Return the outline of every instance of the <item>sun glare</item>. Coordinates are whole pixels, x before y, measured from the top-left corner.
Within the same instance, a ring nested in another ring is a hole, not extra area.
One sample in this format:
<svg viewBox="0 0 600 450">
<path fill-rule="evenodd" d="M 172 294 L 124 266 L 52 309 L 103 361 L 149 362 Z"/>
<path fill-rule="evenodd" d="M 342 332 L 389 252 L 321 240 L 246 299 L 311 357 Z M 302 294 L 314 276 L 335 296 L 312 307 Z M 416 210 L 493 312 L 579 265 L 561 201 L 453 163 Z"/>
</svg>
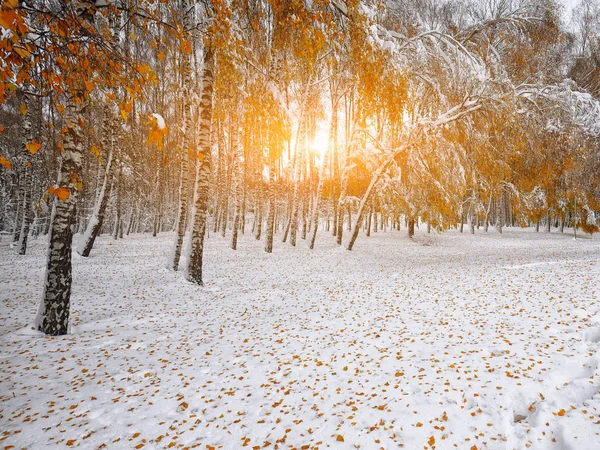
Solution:
<svg viewBox="0 0 600 450">
<path fill-rule="evenodd" d="M 329 144 L 329 137 L 327 132 L 323 129 L 319 129 L 316 133 L 312 141 L 311 150 L 316 154 L 318 154 L 320 160 L 322 160 Z"/>
</svg>

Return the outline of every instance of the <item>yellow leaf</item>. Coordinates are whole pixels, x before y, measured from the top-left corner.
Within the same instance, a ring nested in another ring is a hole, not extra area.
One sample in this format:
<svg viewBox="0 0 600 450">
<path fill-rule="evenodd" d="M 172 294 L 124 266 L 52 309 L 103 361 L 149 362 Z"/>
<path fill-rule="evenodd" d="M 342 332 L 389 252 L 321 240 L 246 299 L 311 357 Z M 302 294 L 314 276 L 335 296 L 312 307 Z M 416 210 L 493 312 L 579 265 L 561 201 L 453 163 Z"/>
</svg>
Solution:
<svg viewBox="0 0 600 450">
<path fill-rule="evenodd" d="M 344 437 L 342 435 L 338 435 L 336 438 L 336 441 L 340 442 L 344 442 Z"/>
<path fill-rule="evenodd" d="M 159 60 L 163 61 L 165 59 L 165 55 L 163 51 L 159 52 L 157 56 Z"/>
<path fill-rule="evenodd" d="M 60 188 L 54 189 L 54 195 L 55 195 L 62 201 L 63 201 L 67 200 L 70 194 L 69 188 L 61 187 Z"/>
<path fill-rule="evenodd" d="M 28 114 L 27 113 L 27 106 L 25 104 L 21 104 L 19 108 L 20 112 L 24 115 Z"/>
<path fill-rule="evenodd" d="M 27 150 L 33 155 L 34 155 L 39 151 L 41 147 L 41 143 L 34 141 L 29 144 L 27 144 L 25 145 Z"/>
<path fill-rule="evenodd" d="M 13 50 L 16 53 L 22 58 L 26 58 L 30 56 L 30 52 L 27 49 L 18 47 L 14 47 Z"/>
<path fill-rule="evenodd" d="M 557 413 L 559 417 L 560 415 L 561 417 L 565 415 L 565 411 L 566 410 L 562 409 Z"/>
<path fill-rule="evenodd" d="M 428 444 L 433 447 L 434 443 L 435 445 L 435 440 L 434 436 L 431 436 L 428 441 Z"/>
<path fill-rule="evenodd" d="M 192 53 L 192 49 L 190 43 L 187 41 L 183 41 L 181 45 L 181 50 L 182 48 L 183 53 L 187 54 L 191 54 Z"/>
<path fill-rule="evenodd" d="M 3 155 L 0 155 L 0 165 L 4 166 L 7 170 L 11 170 L 12 168 L 12 163 L 6 159 Z"/>
<path fill-rule="evenodd" d="M 14 9 L 16 8 L 18 4 L 18 0 L 4 0 L 2 6 L 6 9 Z"/>
<path fill-rule="evenodd" d="M 96 145 L 92 145 L 90 148 L 90 151 L 97 157 L 101 156 L 99 150 Z"/>
<path fill-rule="evenodd" d="M 16 17 L 16 12 L 12 9 L 1 9 L 0 12 L 0 26 L 8 30 L 11 30 Z"/>
<path fill-rule="evenodd" d="M 421 427 L 424 425 L 420 422 L 417 422 L 416 425 L 416 427 Z"/>
</svg>

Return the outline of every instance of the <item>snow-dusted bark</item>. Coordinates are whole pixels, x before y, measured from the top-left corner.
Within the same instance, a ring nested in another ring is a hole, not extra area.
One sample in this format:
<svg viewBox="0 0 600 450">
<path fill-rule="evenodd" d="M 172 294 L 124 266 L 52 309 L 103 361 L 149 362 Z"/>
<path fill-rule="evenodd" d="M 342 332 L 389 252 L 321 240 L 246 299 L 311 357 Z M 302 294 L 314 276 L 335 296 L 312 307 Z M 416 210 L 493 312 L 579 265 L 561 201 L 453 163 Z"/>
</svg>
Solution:
<svg viewBox="0 0 600 450">
<path fill-rule="evenodd" d="M 31 168 L 26 168 L 24 174 L 24 183 L 25 185 L 23 203 L 23 215 L 19 240 L 19 254 L 24 255 L 26 254 L 29 231 L 34 218 L 34 212 L 32 208 L 32 204 L 33 174 Z"/>
<path fill-rule="evenodd" d="M 258 199 L 256 203 L 255 212 L 255 229 L 252 231 L 255 232 L 255 239 L 260 241 L 262 236 L 263 209 L 263 201 L 264 187 L 262 183 L 260 184 L 258 195 Z"/>
<path fill-rule="evenodd" d="M 299 195 L 301 180 L 300 181 L 304 154 L 304 149 L 299 149 L 298 145 L 296 145 L 296 149 L 295 164 L 296 162 L 295 170 L 294 185 L 292 201 L 292 208 L 290 218 L 290 243 L 293 247 L 296 245 L 298 225 L 298 220 L 300 203 Z"/>
<path fill-rule="evenodd" d="M 48 254 L 43 295 L 36 319 L 36 327 L 45 334 L 52 335 L 65 335 L 68 331 L 72 275 L 71 277 L 71 261 L 72 239 L 76 224 L 76 204 L 78 193 L 77 184 L 81 178 L 82 172 L 82 134 L 80 125 L 82 105 L 81 99 L 69 98 L 66 109 L 66 131 L 63 143 L 64 151 L 62 155 L 61 166 L 56 189 L 60 190 L 53 202 Z M 69 196 L 64 198 L 67 191 Z"/>
<path fill-rule="evenodd" d="M 115 194 L 115 221 L 113 231 L 113 239 L 117 239 L 122 236 L 121 229 L 122 231 L 121 206 L 121 196 L 122 190 L 121 186 L 122 182 L 122 166 L 119 166 L 116 179 L 114 181 L 116 185 Z"/>
<path fill-rule="evenodd" d="M 16 190 L 16 208 L 13 231 L 13 242 L 20 242 L 21 231 L 23 220 L 24 209 L 25 189 L 25 170 L 21 161 L 19 161 L 16 169 L 18 180 L 18 187 Z"/>
<path fill-rule="evenodd" d="M 275 171 L 273 157 L 273 150 L 270 148 L 269 163 L 269 182 L 267 194 L 268 204 L 268 214 L 266 223 L 265 244 L 265 252 L 272 253 L 275 227 L 275 210 L 276 206 L 275 195 Z"/>
<path fill-rule="evenodd" d="M 242 149 L 240 145 L 239 133 L 239 129 L 236 122 L 233 127 L 232 140 L 232 158 L 233 162 L 232 169 L 232 181 L 234 185 L 235 204 L 234 219 L 232 233 L 231 248 L 236 251 L 237 247 L 238 233 L 241 229 L 243 195 L 242 156 Z"/>
<path fill-rule="evenodd" d="M 178 271 L 187 223 L 189 195 L 191 190 L 189 177 L 188 154 L 192 150 L 194 134 L 193 125 L 191 91 L 191 61 L 188 55 L 184 60 L 183 77 L 183 81 L 184 121 L 183 144 L 183 150 L 181 156 L 181 174 L 179 192 L 179 208 L 177 226 L 177 234 L 171 267 L 173 270 Z"/>
<path fill-rule="evenodd" d="M 162 157 L 159 157 L 159 164 L 157 170 L 155 188 L 156 192 L 154 209 L 153 232 L 153 237 L 156 237 L 161 230 L 163 209 L 162 203 L 164 194 L 163 193 L 163 166 Z"/>
<path fill-rule="evenodd" d="M 108 202 L 110 197 L 110 193 L 112 184 L 113 162 L 113 152 L 114 138 L 107 133 L 112 116 L 108 110 L 105 116 L 105 136 L 104 143 L 108 148 L 108 153 L 104 175 L 100 190 L 95 203 L 92 215 L 89 221 L 85 231 L 78 244 L 77 251 L 81 256 L 85 257 L 89 256 L 93 247 L 96 238 L 99 234 L 102 227 Z"/>
<path fill-rule="evenodd" d="M 198 157 L 199 165 L 197 173 L 195 203 L 195 214 L 192 227 L 189 259 L 188 257 L 187 279 L 192 282 L 203 285 L 202 273 L 203 265 L 203 249 L 208 209 L 211 171 L 211 127 L 213 110 L 214 66 L 213 54 L 211 48 L 205 48 L 204 65 L 202 75 L 202 91 L 200 103 L 200 117 L 198 141 Z"/>
<path fill-rule="evenodd" d="M 26 146 L 27 144 L 31 144 L 33 140 L 33 136 L 31 114 L 31 108 L 28 107 L 23 123 L 23 150 L 26 156 L 25 160 L 26 164 L 25 169 L 23 173 L 24 179 L 22 183 L 23 187 L 22 216 L 22 221 L 19 236 L 19 255 L 26 255 L 28 237 L 31 225 L 33 221 L 34 215 L 32 207 L 33 173 L 33 169 L 30 156 Z"/>
</svg>

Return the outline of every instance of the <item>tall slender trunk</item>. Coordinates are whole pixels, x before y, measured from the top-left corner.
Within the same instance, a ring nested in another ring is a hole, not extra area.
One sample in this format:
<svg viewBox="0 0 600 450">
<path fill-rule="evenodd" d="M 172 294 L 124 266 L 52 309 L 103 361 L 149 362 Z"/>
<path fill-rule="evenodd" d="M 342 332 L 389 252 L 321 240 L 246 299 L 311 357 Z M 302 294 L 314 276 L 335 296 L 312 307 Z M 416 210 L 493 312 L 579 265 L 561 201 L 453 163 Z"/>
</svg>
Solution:
<svg viewBox="0 0 600 450">
<path fill-rule="evenodd" d="M 26 254 L 29 231 L 34 217 L 34 212 L 32 208 L 32 185 L 33 175 L 31 167 L 25 169 L 24 176 L 25 180 L 24 181 L 25 186 L 23 202 L 22 206 L 23 210 L 22 222 L 21 227 L 19 243 L 19 254 L 24 255 Z"/>
<path fill-rule="evenodd" d="M 220 224 L 222 216 L 222 207 L 224 191 L 223 159 L 223 151 L 221 139 L 220 122 L 217 118 L 216 122 L 217 144 L 217 166 L 216 170 L 217 180 L 216 184 L 217 192 L 214 211 L 213 232 L 216 233 L 220 230 Z"/>
<path fill-rule="evenodd" d="M 15 219 L 13 229 L 13 242 L 17 243 L 20 241 L 21 231 L 23 220 L 25 205 L 24 203 L 26 195 L 26 185 L 25 180 L 26 172 L 25 167 L 20 167 L 24 164 L 20 160 L 17 169 L 18 188 L 16 191 L 16 196 L 17 200 L 16 203 L 17 209 L 15 215 Z M 24 159 L 23 157 L 18 159 Z"/>
<path fill-rule="evenodd" d="M 414 236 L 415 230 L 415 219 L 411 212 L 408 218 L 408 234 L 409 238 L 412 238 Z"/>
<path fill-rule="evenodd" d="M 162 213 L 163 191 L 163 167 L 161 154 L 159 154 L 159 165 L 157 169 L 156 181 L 156 185 L 155 190 L 156 190 L 154 214 L 153 229 L 153 237 L 156 237 L 161 230 L 162 217 Z"/>
<path fill-rule="evenodd" d="M 132 202 L 131 212 L 129 218 L 126 234 L 127 235 L 128 235 L 132 232 L 133 228 L 135 214 L 136 208 L 136 200 L 135 198 Z"/>
<path fill-rule="evenodd" d="M 300 150 L 297 146 L 296 151 L 299 155 L 296 159 L 297 166 L 295 171 L 296 175 L 294 181 L 294 188 L 292 202 L 292 206 L 290 222 L 290 243 L 292 246 L 296 246 L 297 231 L 298 227 L 299 203 L 299 192 L 301 188 L 301 171 L 304 149 Z"/>
<path fill-rule="evenodd" d="M 103 182 L 98 196 L 96 200 L 92 216 L 87 225 L 85 232 L 81 239 L 77 248 L 78 253 L 84 257 L 88 257 L 93 247 L 96 238 L 100 233 L 103 223 L 106 209 L 110 196 L 112 182 L 113 152 L 112 145 L 108 150 L 108 154 Z"/>
<path fill-rule="evenodd" d="M 255 222 L 256 222 L 255 233 L 255 239 L 260 240 L 262 236 L 263 207 L 263 203 L 264 187 L 262 179 L 260 183 L 257 204 L 255 210 L 256 217 Z"/>
<path fill-rule="evenodd" d="M 242 205 L 243 201 L 243 189 L 242 160 L 242 154 L 239 136 L 239 129 L 237 121 L 237 118 L 232 118 L 235 122 L 232 135 L 232 150 L 233 154 L 232 181 L 234 184 L 234 192 L 235 206 L 233 228 L 232 233 L 231 248 L 236 251 L 237 248 L 238 234 L 241 228 Z"/>
<path fill-rule="evenodd" d="M 53 204 L 48 254 L 43 295 L 35 322 L 37 329 L 49 335 L 65 335 L 68 331 L 72 277 L 71 270 L 71 259 L 72 239 L 76 223 L 76 205 L 78 193 L 77 184 L 81 181 L 82 170 L 81 123 L 82 100 L 70 97 L 66 109 L 67 115 L 65 125 L 67 131 L 64 138 L 61 166 L 57 184 L 61 194 L 55 198 Z"/>
<path fill-rule="evenodd" d="M 373 230 L 376 234 L 378 231 L 378 218 L 377 203 L 374 208 L 373 219 Z"/>
<path fill-rule="evenodd" d="M 203 286 L 203 254 L 209 198 L 211 169 L 211 140 L 210 135 L 211 131 L 214 76 L 213 71 L 213 56 L 212 49 L 206 47 L 204 57 L 204 64 L 202 76 L 202 91 L 200 105 L 200 117 L 198 143 L 198 160 L 200 165 L 197 172 L 195 203 L 195 215 L 192 226 L 190 248 L 190 253 L 187 270 L 187 280 Z"/>
<path fill-rule="evenodd" d="M 189 168 L 188 163 L 189 155 L 193 150 L 193 124 L 192 111 L 191 88 L 191 58 L 187 55 L 184 59 L 183 77 L 184 105 L 184 128 L 182 141 L 183 141 L 181 157 L 181 174 L 179 192 L 179 209 L 177 227 L 177 234 L 171 267 L 174 271 L 178 270 L 182 251 L 184 238 L 187 224 L 188 206 L 190 191 Z"/>
<path fill-rule="evenodd" d="M 120 234 L 121 220 L 121 195 L 122 191 L 121 187 L 122 181 L 122 168 L 119 164 L 119 169 L 117 173 L 116 183 L 115 200 L 115 220 L 113 232 L 113 239 L 118 239 Z"/>
<path fill-rule="evenodd" d="M 223 199 L 222 203 L 221 226 L 221 236 L 225 238 L 229 220 L 229 198 L 231 179 L 231 173 L 232 167 L 231 161 L 227 161 L 227 163 L 224 167 L 223 178 Z M 223 145 L 223 149 L 227 148 L 224 144 L 224 136 L 219 145 Z M 230 158 L 233 156 L 231 151 L 230 153 L 225 155 Z"/>
<path fill-rule="evenodd" d="M 266 223 L 265 244 L 265 252 L 272 253 L 275 228 L 276 207 L 275 196 L 275 150 L 271 147 L 274 145 L 269 145 L 269 181 L 267 194 L 268 206 L 268 214 Z"/>
<path fill-rule="evenodd" d="M 25 169 L 23 173 L 24 179 L 22 184 L 24 184 L 22 208 L 22 220 L 19 241 L 19 255 L 26 255 L 28 237 L 30 228 L 34 215 L 32 207 L 33 171 L 32 162 L 28 151 L 25 145 L 32 143 L 33 137 L 31 114 L 31 108 L 28 107 L 23 123 L 23 149 L 25 156 Z"/>
<path fill-rule="evenodd" d="M 496 203 L 496 227 L 498 232 L 502 234 L 504 224 L 505 216 L 505 203 L 504 198 L 505 194 L 502 190 L 500 197 Z"/>
<path fill-rule="evenodd" d="M 337 245 L 341 245 L 343 237 L 344 211 L 346 207 L 346 194 L 349 175 L 350 170 L 354 167 L 350 161 L 351 150 L 354 138 L 353 137 L 351 142 L 347 144 L 346 163 L 341 175 L 339 198 L 337 204 L 337 222 L 336 239 Z"/>
<path fill-rule="evenodd" d="M 320 197 L 321 198 L 324 180 L 325 171 L 330 149 L 334 144 L 334 140 L 333 136 L 337 133 L 337 116 L 334 111 L 332 115 L 332 119 L 330 128 L 329 143 L 324 155 L 322 155 L 321 166 L 319 169 L 319 177 L 313 205 L 311 221 L 312 225 L 312 235 L 310 241 L 310 250 L 314 249 L 315 242 L 318 229 Z"/>
</svg>

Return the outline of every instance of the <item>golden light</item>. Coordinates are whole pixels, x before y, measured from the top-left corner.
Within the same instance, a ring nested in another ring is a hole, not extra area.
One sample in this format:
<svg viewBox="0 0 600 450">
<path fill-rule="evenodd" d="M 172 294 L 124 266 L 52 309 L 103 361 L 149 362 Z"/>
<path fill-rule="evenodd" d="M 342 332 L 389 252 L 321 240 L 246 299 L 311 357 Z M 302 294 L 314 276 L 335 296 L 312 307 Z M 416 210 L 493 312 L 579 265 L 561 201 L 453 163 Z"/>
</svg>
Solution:
<svg viewBox="0 0 600 450">
<path fill-rule="evenodd" d="M 311 149 L 318 157 L 317 164 L 318 162 L 319 167 L 322 163 L 329 144 L 329 137 L 327 132 L 323 129 L 319 129 L 316 133 L 312 141 L 311 145 Z"/>
</svg>

